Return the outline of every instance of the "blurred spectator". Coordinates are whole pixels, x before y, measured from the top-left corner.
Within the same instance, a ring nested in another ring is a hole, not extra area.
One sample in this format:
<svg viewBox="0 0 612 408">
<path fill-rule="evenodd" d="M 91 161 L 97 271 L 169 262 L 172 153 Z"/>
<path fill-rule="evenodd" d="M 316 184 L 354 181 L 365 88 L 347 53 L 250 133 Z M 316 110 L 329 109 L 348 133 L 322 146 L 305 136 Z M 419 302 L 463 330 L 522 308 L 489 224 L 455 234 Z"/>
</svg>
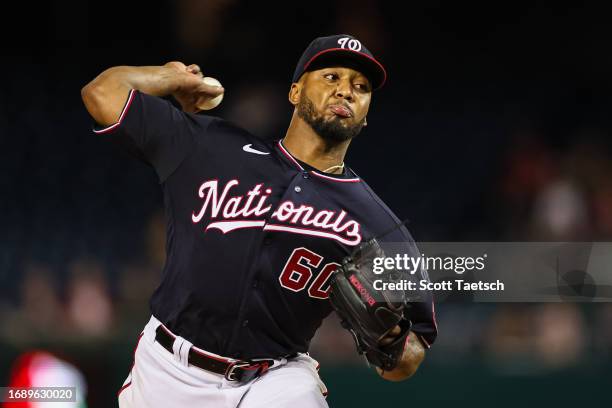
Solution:
<svg viewBox="0 0 612 408">
<path fill-rule="evenodd" d="M 535 311 L 533 336 L 535 340 L 535 347 L 539 360 L 544 364 L 550 367 L 564 367 L 579 363 L 586 345 L 586 333 L 584 320 L 577 305 L 569 303 L 561 304 L 547 304 L 538 306 Z"/>
<path fill-rule="evenodd" d="M 43 408 L 50 406 L 61 408 L 86 408 L 87 385 L 84 376 L 77 367 L 46 351 L 40 350 L 26 352 L 18 356 L 12 366 L 9 379 L 8 387 L 75 387 L 74 391 L 75 402 L 8 402 L 3 404 L 3 407 L 12 408 Z"/>
<path fill-rule="evenodd" d="M 594 223 L 596 231 L 595 239 L 608 240 L 612 239 L 612 181 L 612 168 L 607 174 L 607 182 L 601 184 L 593 194 L 593 215 L 595 220 Z"/>
<path fill-rule="evenodd" d="M 36 263 L 28 263 L 24 269 L 20 293 L 20 303 L 17 308 L 6 309 L 2 327 L 2 337 L 16 344 L 27 344 L 44 339 L 53 339 L 62 336 L 67 327 L 63 306 L 58 295 L 58 285 L 56 281 L 56 275 L 49 267 Z"/>
<path fill-rule="evenodd" d="M 47 267 L 39 264 L 29 264 L 25 270 L 25 278 L 22 283 L 22 309 L 24 319 L 43 332 L 56 331 L 58 326 L 62 326 L 63 316 L 63 308 L 57 293 L 57 285 L 53 271 Z"/>
<path fill-rule="evenodd" d="M 612 166 L 610 158 L 611 153 L 601 135 L 593 135 L 589 132 L 579 133 L 574 142 L 563 148 L 554 149 L 545 143 L 543 137 L 533 132 L 524 132 L 516 137 L 509 152 L 501 180 L 501 195 L 496 218 L 501 221 L 505 240 L 574 241 L 604 240 L 612 238 Z"/>
<path fill-rule="evenodd" d="M 80 258 L 70 265 L 70 280 L 67 286 L 67 315 L 73 329 L 79 334 L 90 336 L 102 337 L 108 335 L 113 321 L 113 308 L 104 269 L 99 262 L 93 259 Z"/>
<path fill-rule="evenodd" d="M 499 360 L 503 360 L 517 362 L 522 359 L 528 360 L 532 358 L 533 348 L 533 328 L 531 311 L 532 307 L 528 305 L 516 304 L 508 304 L 499 307 L 494 314 L 492 319 L 488 325 L 488 331 L 485 338 L 485 350 L 490 356 Z"/>
<path fill-rule="evenodd" d="M 528 131 L 516 135 L 507 154 L 501 188 L 501 193 L 514 209 L 518 204 L 520 212 L 523 205 L 533 198 L 543 187 L 551 181 L 558 172 L 556 159 L 550 149 L 541 141 L 539 136 Z"/>
<path fill-rule="evenodd" d="M 586 345 L 584 320 L 577 306 L 573 304 L 554 303 L 541 305 L 533 304 L 509 304 L 498 308 L 490 324 L 485 345 L 488 356 L 492 358 L 501 369 L 527 373 L 540 367 L 561 368 L 574 364 L 579 363 Z"/>
<path fill-rule="evenodd" d="M 498 203 L 499 211 L 496 215 L 502 224 L 502 233 L 507 240 L 520 240 L 526 225 L 525 221 L 531 209 L 532 203 L 537 194 L 554 178 L 558 171 L 555 159 L 550 151 L 543 142 L 539 140 L 538 136 L 528 132 L 523 132 L 515 136 L 504 163 L 503 172 L 500 182 L 500 190 L 494 193 L 500 195 Z"/>
<path fill-rule="evenodd" d="M 588 204 L 584 195 L 575 184 L 568 180 L 558 179 L 551 182 L 541 190 L 535 198 L 530 221 L 529 234 L 524 238 L 528 240 L 551 241 L 589 240 L 591 238 L 590 231 L 590 221 L 588 213 Z"/>
</svg>

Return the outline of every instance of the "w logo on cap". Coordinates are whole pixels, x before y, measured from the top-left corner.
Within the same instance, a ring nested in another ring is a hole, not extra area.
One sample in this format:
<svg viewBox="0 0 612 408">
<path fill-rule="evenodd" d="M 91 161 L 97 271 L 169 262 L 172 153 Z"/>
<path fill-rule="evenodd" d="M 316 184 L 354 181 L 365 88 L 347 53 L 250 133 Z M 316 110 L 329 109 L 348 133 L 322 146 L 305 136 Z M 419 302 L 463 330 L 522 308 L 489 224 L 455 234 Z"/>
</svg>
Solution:
<svg viewBox="0 0 612 408">
<path fill-rule="evenodd" d="M 353 51 L 361 51 L 362 46 L 360 42 L 356 39 L 355 39 L 348 37 L 343 37 L 339 39 L 338 40 L 338 44 L 339 44 L 341 48 L 345 49 L 347 48 Z"/>
</svg>

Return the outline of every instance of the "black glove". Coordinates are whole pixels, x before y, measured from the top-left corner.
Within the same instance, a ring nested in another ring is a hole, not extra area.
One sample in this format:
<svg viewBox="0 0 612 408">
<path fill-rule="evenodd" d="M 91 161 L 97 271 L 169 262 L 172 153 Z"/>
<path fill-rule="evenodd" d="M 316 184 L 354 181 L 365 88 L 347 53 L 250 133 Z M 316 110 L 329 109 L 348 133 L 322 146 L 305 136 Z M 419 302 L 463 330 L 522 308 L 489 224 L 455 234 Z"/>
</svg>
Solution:
<svg viewBox="0 0 612 408">
<path fill-rule="evenodd" d="M 330 282 L 330 301 L 341 319 L 343 327 L 350 331 L 353 336 L 359 353 L 364 354 L 370 363 L 386 371 L 394 369 L 402 357 L 405 342 L 410 330 L 411 324 L 408 312 L 410 306 L 404 291 L 382 291 L 374 289 L 373 281 L 381 278 L 384 282 L 397 281 L 400 274 L 395 271 L 387 271 L 379 275 L 374 274 L 372 270 L 374 257 L 386 257 L 377 240 L 373 239 L 361 245 L 349 256 L 344 259 L 339 269 L 333 273 Z M 401 332 L 393 342 L 382 347 L 380 341 L 396 326 L 400 326 Z"/>
</svg>

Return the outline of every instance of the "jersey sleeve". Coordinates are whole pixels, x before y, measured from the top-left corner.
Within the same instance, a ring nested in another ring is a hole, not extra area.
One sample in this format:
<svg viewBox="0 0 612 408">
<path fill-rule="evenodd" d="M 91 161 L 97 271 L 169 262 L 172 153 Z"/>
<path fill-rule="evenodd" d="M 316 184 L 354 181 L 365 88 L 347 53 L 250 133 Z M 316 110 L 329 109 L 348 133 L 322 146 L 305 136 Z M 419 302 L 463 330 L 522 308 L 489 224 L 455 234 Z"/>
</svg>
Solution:
<svg viewBox="0 0 612 408">
<path fill-rule="evenodd" d="M 412 324 L 412 330 L 426 348 L 430 348 L 436 339 L 438 331 L 435 313 L 435 309 L 433 296 L 431 292 L 422 290 L 418 291 L 420 297 L 421 298 L 411 303 L 410 313 Z M 401 227 L 401 232 L 404 236 L 407 242 L 409 249 L 409 253 L 416 257 L 420 256 L 420 252 L 411 235 L 405 227 Z M 425 280 L 429 282 L 430 280 L 426 269 L 421 267 L 418 273 L 418 280 Z"/>
<path fill-rule="evenodd" d="M 216 118 L 204 115 L 195 115 L 186 113 L 175 107 L 168 101 L 161 98 L 145 94 L 136 90 L 131 90 L 118 121 L 114 124 L 104 128 L 94 125 L 94 133 L 108 137 L 114 143 L 118 144 L 131 154 L 154 168 L 159 178 L 160 182 L 164 182 L 178 167 L 181 163 L 194 149 L 199 139 L 206 137 L 208 127 Z"/>
<path fill-rule="evenodd" d="M 412 308 L 411 308 L 410 312 L 412 323 L 412 330 L 426 348 L 430 348 L 436 339 L 438 331 L 435 313 L 435 309 L 433 297 L 431 293 L 427 293 L 422 300 L 411 303 Z"/>
<path fill-rule="evenodd" d="M 436 321 L 434 301 L 431 291 L 423 290 L 417 290 L 415 299 L 415 291 L 406 290 L 407 299 L 414 298 L 414 300 L 409 302 L 411 306 L 410 311 L 410 317 L 412 325 L 411 330 L 419 339 L 425 348 L 429 348 L 435 342 L 438 330 Z M 408 230 L 403 226 L 388 236 L 387 241 L 392 242 L 402 242 L 401 250 L 397 247 L 398 252 L 393 251 L 385 254 L 388 256 L 402 255 L 405 253 L 412 257 L 420 257 L 420 252 L 414 240 Z M 430 281 L 427 270 L 421 267 L 411 280 L 418 284 L 420 280 Z"/>
</svg>

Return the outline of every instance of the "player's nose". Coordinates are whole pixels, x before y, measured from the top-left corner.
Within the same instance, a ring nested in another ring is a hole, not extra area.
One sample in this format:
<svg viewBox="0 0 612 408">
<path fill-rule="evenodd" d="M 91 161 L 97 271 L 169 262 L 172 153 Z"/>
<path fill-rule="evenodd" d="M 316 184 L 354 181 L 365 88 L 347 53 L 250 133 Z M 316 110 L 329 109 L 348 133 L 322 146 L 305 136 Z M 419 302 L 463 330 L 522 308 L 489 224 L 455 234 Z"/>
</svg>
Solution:
<svg viewBox="0 0 612 408">
<path fill-rule="evenodd" d="M 352 101 L 353 97 L 353 91 L 351 82 L 347 79 L 343 79 L 338 81 L 336 89 L 336 97 L 340 99 L 345 99 L 349 101 Z"/>
</svg>

